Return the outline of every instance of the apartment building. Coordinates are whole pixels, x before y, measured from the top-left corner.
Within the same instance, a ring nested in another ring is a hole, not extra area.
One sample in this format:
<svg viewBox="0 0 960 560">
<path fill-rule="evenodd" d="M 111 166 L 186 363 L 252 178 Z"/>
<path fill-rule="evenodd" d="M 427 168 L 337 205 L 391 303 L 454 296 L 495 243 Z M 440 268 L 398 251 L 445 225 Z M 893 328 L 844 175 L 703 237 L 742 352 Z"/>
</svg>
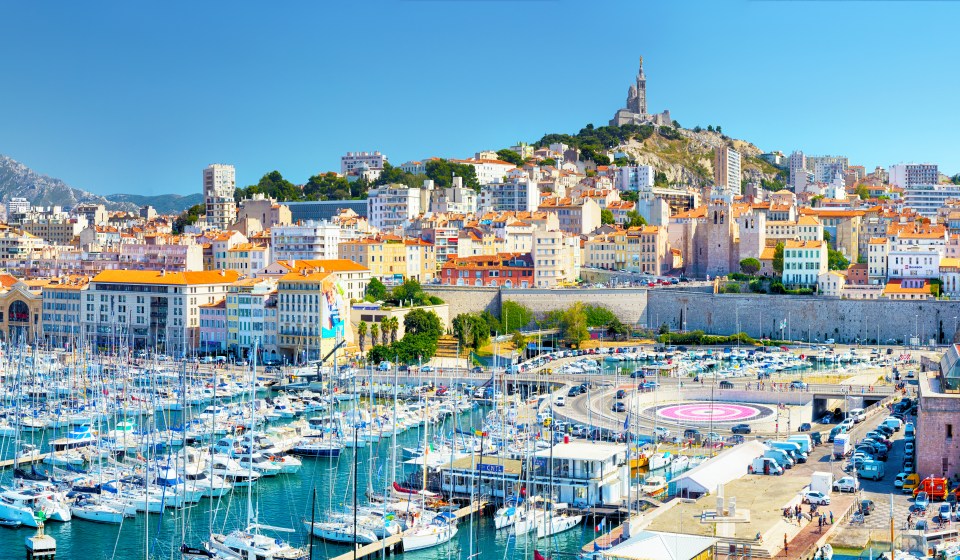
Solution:
<svg viewBox="0 0 960 560">
<path fill-rule="evenodd" d="M 532 287 L 534 279 L 534 266 L 532 257 L 528 254 L 501 253 L 493 255 L 489 255 L 451 258 L 441 267 L 440 278 L 443 285 L 463 286 L 514 287 L 525 288 Z"/>
<path fill-rule="evenodd" d="M 367 217 L 371 226 L 382 231 L 402 231 L 410 221 L 420 215 L 423 210 L 420 188 L 411 188 L 401 185 L 388 185 L 369 190 L 367 202 Z"/>
<path fill-rule="evenodd" d="M 58 348 L 67 349 L 82 341 L 83 309 L 83 298 L 89 286 L 89 278 L 82 276 L 69 276 L 54 279 L 44 286 L 41 294 L 42 302 L 41 322 L 44 341 L 52 348 Z"/>
<path fill-rule="evenodd" d="M 581 266 L 581 254 L 579 236 L 567 234 L 561 231 L 546 231 L 538 230 L 534 232 L 533 247 L 531 252 L 534 262 L 534 287 L 541 288 L 552 288 L 560 285 L 574 282 L 579 279 Z"/>
<path fill-rule="evenodd" d="M 828 271 L 828 247 L 824 241 L 797 241 L 789 240 L 785 243 L 784 254 L 783 283 L 788 286 L 816 286 L 820 275 Z"/>
<path fill-rule="evenodd" d="M 340 226 L 328 221 L 309 221 L 292 225 L 271 227 L 271 253 L 274 260 L 299 260 L 332 259 L 337 258 L 341 236 Z"/>
<path fill-rule="evenodd" d="M 238 359 L 250 359 L 255 343 L 259 352 L 257 359 L 261 361 L 266 357 L 276 359 L 277 350 L 276 329 L 270 329 L 266 323 L 268 319 L 267 309 L 277 296 L 277 282 L 271 278 L 243 278 L 228 287 L 225 305 L 227 323 L 226 342 L 226 349 Z"/>
<path fill-rule="evenodd" d="M 278 355 L 289 362 L 298 363 L 319 359 L 331 351 L 338 340 L 344 339 L 349 343 L 353 341 L 353 328 L 344 328 L 349 321 L 349 311 L 336 274 L 331 272 L 321 272 L 314 269 L 304 268 L 297 272 L 290 272 L 279 279 L 277 294 L 277 343 Z"/>
<path fill-rule="evenodd" d="M 212 164 L 203 169 L 203 190 L 206 215 L 206 224 L 213 229 L 225 230 L 236 221 L 237 211 L 234 195 L 236 187 L 235 169 L 233 165 L 221 164 Z"/>
<path fill-rule="evenodd" d="M 192 355 L 200 346 L 199 306 L 217 301 L 225 297 L 229 285 L 238 280 L 239 273 L 231 270 L 174 272 L 130 270 L 103 270 L 92 279 L 84 297 L 83 319 L 84 335 L 99 347 L 111 347 L 121 344 L 137 349 L 149 348 L 175 356 Z"/>
</svg>

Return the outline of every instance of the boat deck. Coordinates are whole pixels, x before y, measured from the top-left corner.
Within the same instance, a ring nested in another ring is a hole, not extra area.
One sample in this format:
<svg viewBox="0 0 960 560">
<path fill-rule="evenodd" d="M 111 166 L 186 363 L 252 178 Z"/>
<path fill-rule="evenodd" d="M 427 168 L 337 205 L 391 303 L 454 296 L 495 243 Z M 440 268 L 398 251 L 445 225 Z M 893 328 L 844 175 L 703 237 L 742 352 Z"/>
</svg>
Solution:
<svg viewBox="0 0 960 560">
<path fill-rule="evenodd" d="M 354 557 L 359 559 L 368 556 L 379 553 L 386 548 L 386 554 L 402 552 L 402 546 L 401 542 L 404 534 L 401 533 L 357 548 L 355 557 L 353 551 L 348 552 L 330 559 L 331 560 L 352 560 Z M 458 520 L 471 514 L 482 510 L 487 505 L 487 501 L 478 501 L 452 512 Z"/>
</svg>

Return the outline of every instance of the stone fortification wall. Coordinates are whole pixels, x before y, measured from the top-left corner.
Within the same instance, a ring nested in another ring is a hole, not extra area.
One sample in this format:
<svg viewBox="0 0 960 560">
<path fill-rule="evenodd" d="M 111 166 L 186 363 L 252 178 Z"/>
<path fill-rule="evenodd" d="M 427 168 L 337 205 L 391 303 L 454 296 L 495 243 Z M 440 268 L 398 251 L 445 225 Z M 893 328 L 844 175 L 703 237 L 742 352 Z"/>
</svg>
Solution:
<svg viewBox="0 0 960 560">
<path fill-rule="evenodd" d="M 839 343 L 850 343 L 858 340 L 872 342 L 878 338 L 882 342 L 893 340 L 904 342 L 917 335 L 924 344 L 932 339 L 939 344 L 954 340 L 960 313 L 960 302 L 946 301 L 849 300 L 817 297 L 740 294 L 711 294 L 674 290 L 657 290 L 648 297 L 647 322 L 650 326 L 666 323 L 672 330 L 701 330 L 716 334 L 731 334 L 740 330 L 754 337 L 787 338 L 797 340 L 823 341 L 832 338 Z"/>
</svg>

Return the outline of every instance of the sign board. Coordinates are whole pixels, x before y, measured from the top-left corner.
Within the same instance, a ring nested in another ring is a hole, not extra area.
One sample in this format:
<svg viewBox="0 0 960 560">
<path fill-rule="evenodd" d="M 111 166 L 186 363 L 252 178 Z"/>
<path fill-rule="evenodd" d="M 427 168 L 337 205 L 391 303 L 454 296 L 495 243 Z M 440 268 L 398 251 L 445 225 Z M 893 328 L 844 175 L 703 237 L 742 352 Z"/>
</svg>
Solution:
<svg viewBox="0 0 960 560">
<path fill-rule="evenodd" d="M 492 473 L 497 474 L 502 474 L 504 471 L 503 465 L 485 464 L 482 463 L 477 466 L 477 470 L 480 472 Z"/>
</svg>

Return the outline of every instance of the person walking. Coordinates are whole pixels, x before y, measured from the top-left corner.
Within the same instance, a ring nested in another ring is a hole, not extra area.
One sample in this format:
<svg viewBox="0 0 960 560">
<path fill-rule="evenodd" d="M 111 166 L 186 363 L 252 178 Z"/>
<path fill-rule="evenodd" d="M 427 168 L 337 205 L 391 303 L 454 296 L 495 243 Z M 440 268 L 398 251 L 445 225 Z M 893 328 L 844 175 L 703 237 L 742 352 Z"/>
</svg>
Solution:
<svg viewBox="0 0 960 560">
<path fill-rule="evenodd" d="M 832 510 L 830 510 L 829 515 L 829 522 L 831 526 L 834 522 L 834 516 Z"/>
<path fill-rule="evenodd" d="M 784 535 L 784 551 L 785 555 L 787 554 L 788 550 L 788 540 L 786 532 Z"/>
<path fill-rule="evenodd" d="M 818 516 L 818 533 L 822 532 L 823 524 L 823 518 L 822 516 Z"/>
</svg>

